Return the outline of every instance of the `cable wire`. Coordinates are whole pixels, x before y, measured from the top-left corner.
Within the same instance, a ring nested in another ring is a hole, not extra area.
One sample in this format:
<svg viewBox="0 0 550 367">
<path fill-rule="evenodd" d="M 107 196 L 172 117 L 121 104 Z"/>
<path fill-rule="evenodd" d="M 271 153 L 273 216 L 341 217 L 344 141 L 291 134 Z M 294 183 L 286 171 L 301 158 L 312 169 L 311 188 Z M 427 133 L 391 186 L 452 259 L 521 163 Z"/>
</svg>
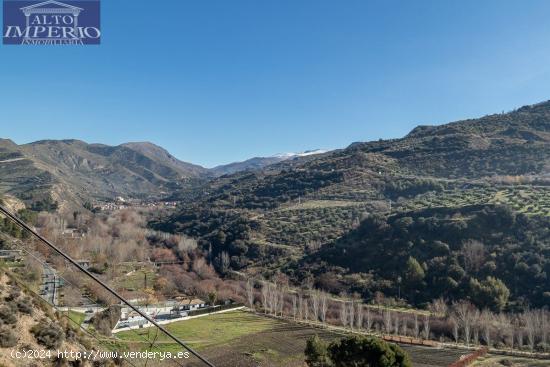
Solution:
<svg viewBox="0 0 550 367">
<path fill-rule="evenodd" d="M 151 343 L 151 340 L 138 332 L 137 331 L 138 329 L 129 328 L 128 332 L 129 331 L 136 335 L 145 342 L 150 345 L 151 348 L 155 348 L 162 352 L 156 341 L 156 337 Z M 34 254 L 25 248 L 21 245 L 15 243 L 15 246 L 19 247 L 23 251 L 44 267 L 52 268 L 50 265 L 43 261 Z M 68 284 L 78 289 L 79 287 L 58 273 L 58 277 Z M 78 326 L 88 334 L 92 336 L 99 341 L 100 339 L 96 336 L 87 330 L 81 325 Z M 181 367 L 183 365 L 179 363 L 174 359 L 167 359 L 176 365 Z M 92 304 L 95 302 L 87 296 L 81 295 L 86 299 Z M 51 304 L 57 311 L 63 313 L 57 305 Z M 72 322 L 77 323 L 69 317 L 65 315 L 62 316 L 68 317 Z M 31 290 L 32 293 L 36 295 L 36 292 Z M 70 311 L 70 305 L 66 308 Z M 48 300 L 43 300 L 46 302 L 49 304 Z M 42 296 L 37 295 L 42 299 Z M 134 363 L 131 365 L 135 367 Z"/>
<path fill-rule="evenodd" d="M 35 237 L 69 262 L 82 272 L 109 292 L 123 303 L 159 329 L 166 335 L 201 361 L 210 367 L 216 367 L 204 357 L 174 335 L 148 315 L 129 302 L 117 292 L 79 264 L 68 255 L 63 252 L 59 248 L 39 234 L 16 215 L 2 205 L 0 205 L 0 212 L 4 214 L 22 228 L 28 231 Z"/>
</svg>

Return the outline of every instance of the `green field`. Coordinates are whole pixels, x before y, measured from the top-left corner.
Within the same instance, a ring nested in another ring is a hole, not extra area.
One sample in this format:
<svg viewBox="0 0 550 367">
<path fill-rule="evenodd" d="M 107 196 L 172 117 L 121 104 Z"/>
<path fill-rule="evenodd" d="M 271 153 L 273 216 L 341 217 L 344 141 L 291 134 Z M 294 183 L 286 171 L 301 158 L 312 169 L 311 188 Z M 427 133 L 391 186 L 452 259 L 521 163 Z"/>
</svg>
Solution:
<svg viewBox="0 0 550 367">
<path fill-rule="evenodd" d="M 84 313 L 77 312 L 75 311 L 70 310 L 67 312 L 61 312 L 63 315 L 67 317 L 70 322 L 70 325 L 73 326 L 77 329 L 79 328 L 84 321 L 85 317 Z"/>
<path fill-rule="evenodd" d="M 537 360 L 521 358 L 514 357 L 496 356 L 487 356 L 472 364 L 472 367 L 546 367 L 550 365 L 550 360 Z"/>
<path fill-rule="evenodd" d="M 174 323 L 166 325 L 167 329 L 192 347 L 198 349 L 203 349 L 226 344 L 232 340 L 247 335 L 271 330 L 280 322 L 267 318 L 258 317 L 250 313 L 235 311 L 208 316 Z M 125 342 L 140 342 L 145 338 L 152 340 L 155 336 L 155 331 L 152 329 L 142 329 L 140 330 L 117 333 L 116 337 Z M 159 334 L 157 340 L 162 346 L 162 350 L 171 350 L 176 351 L 180 349 L 178 345 L 170 342 L 170 339 L 164 335 Z M 142 344 L 147 345 L 143 340 Z M 141 338 L 136 333 L 143 337 Z"/>
<path fill-rule="evenodd" d="M 156 279 L 156 274 L 153 269 L 134 267 L 127 266 L 121 269 L 120 273 L 114 281 L 118 289 L 133 290 L 143 290 L 146 286 L 151 289 Z"/>
<path fill-rule="evenodd" d="M 170 324 L 166 325 L 168 330 L 197 350 L 204 354 L 218 366 L 224 367 L 237 366 L 241 367 L 262 365 L 275 366 L 303 366 L 303 352 L 307 338 L 315 334 L 329 340 L 336 338 L 338 334 L 315 329 L 285 322 L 241 311 L 233 311 Z M 158 347 L 152 349 L 144 339 L 154 340 L 156 332 L 153 328 L 117 333 L 116 337 L 121 348 L 135 350 L 180 351 L 180 347 L 163 335 L 158 335 L 157 342 Z"/>
<path fill-rule="evenodd" d="M 304 364 L 304 351 L 307 339 L 315 334 L 328 341 L 339 338 L 344 335 L 336 331 L 315 328 L 303 325 L 265 317 L 242 311 L 233 311 L 175 323 L 167 325 L 168 330 L 210 359 L 218 367 L 242 367 L 263 366 L 298 367 Z M 158 346 L 155 350 L 143 339 L 154 340 L 156 333 L 154 329 L 143 329 L 134 331 L 116 334 L 118 348 L 136 350 L 180 351 L 179 347 L 163 336 L 158 335 Z M 450 350 L 411 346 L 404 349 L 410 354 L 415 367 L 436 367 L 448 365 L 459 358 L 461 352 L 457 350 Z"/>
</svg>

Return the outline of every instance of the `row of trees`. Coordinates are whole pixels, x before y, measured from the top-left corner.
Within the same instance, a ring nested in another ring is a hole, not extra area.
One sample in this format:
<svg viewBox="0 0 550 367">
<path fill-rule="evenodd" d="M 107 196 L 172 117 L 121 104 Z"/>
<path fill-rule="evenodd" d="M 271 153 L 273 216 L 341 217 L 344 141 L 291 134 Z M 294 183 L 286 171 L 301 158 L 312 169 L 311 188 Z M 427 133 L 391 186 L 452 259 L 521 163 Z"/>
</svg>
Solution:
<svg viewBox="0 0 550 367">
<path fill-rule="evenodd" d="M 327 293 L 311 288 L 304 290 L 291 289 L 287 284 L 248 280 L 245 289 L 247 303 L 250 307 L 271 315 L 291 318 L 300 321 L 328 324 L 342 327 L 355 331 L 412 337 L 418 339 L 428 339 L 474 345 L 534 351 L 545 351 L 550 350 L 548 343 L 550 332 L 550 313 L 546 310 L 527 310 L 519 314 L 495 313 L 488 309 L 480 310 L 468 301 L 459 301 L 448 304 L 442 299 L 434 300 L 425 313 L 415 312 L 402 312 L 378 305 L 363 304 L 359 299 L 334 299 Z"/>
<path fill-rule="evenodd" d="M 455 342 L 463 342 L 468 345 L 477 345 L 481 343 L 488 346 L 504 346 L 508 348 L 527 349 L 531 351 L 545 351 L 549 350 L 548 342 L 550 313 L 546 310 L 527 310 L 519 314 L 512 315 L 505 313 L 496 314 L 486 309 L 481 311 L 468 302 L 455 302 L 448 313 L 448 319 L 452 327 L 452 334 Z"/>
<path fill-rule="evenodd" d="M 306 291 L 297 291 L 285 285 L 264 281 L 259 284 L 259 296 L 256 288 L 257 284 L 252 280 L 248 280 L 245 287 L 247 304 L 252 308 L 262 308 L 264 313 L 276 316 L 288 316 L 296 320 L 326 323 L 329 307 L 330 297 L 328 293 L 311 288 Z"/>
</svg>

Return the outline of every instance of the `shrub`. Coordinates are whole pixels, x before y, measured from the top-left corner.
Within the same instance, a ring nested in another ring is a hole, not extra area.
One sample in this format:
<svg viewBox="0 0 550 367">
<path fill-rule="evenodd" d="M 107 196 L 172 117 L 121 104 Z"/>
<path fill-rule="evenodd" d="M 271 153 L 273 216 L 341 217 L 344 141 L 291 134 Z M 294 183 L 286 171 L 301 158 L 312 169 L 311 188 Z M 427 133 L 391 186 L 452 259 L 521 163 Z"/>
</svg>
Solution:
<svg viewBox="0 0 550 367">
<path fill-rule="evenodd" d="M 43 320 L 31 328 L 30 332 L 34 335 L 38 343 L 50 349 L 54 349 L 59 347 L 63 342 L 65 338 L 64 332 L 62 328 L 48 321 Z"/>
<path fill-rule="evenodd" d="M 0 326 L 0 347 L 5 348 L 7 348 L 12 347 L 16 345 L 18 340 L 14 332 L 10 328 L 6 326 L 2 326 L 1 328 Z"/>
<path fill-rule="evenodd" d="M 17 321 L 16 314 L 16 310 L 15 310 L 11 307 L 9 307 L 5 305 L 5 306 L 0 307 L 0 319 L 3 323 L 8 324 L 15 324 Z"/>
<path fill-rule="evenodd" d="M 361 336 L 350 336 L 337 341 L 332 342 L 328 346 L 316 337 L 308 340 L 305 352 L 306 356 L 306 362 L 309 367 L 347 367 L 360 366 L 383 367 L 412 367 L 409 357 L 400 347 L 395 344 L 388 343 L 381 339 Z"/>
<path fill-rule="evenodd" d="M 113 329 L 119 320 L 121 316 L 121 310 L 120 306 L 110 306 L 109 308 L 101 312 L 94 315 L 90 321 L 96 330 L 101 334 L 107 336 L 111 336 L 112 329 Z"/>
<path fill-rule="evenodd" d="M 17 301 L 17 309 L 21 312 L 30 315 L 32 315 L 33 311 L 33 305 L 32 300 L 29 299 L 29 298 L 25 298 Z"/>
<path fill-rule="evenodd" d="M 6 302 L 10 302 L 17 299 L 21 293 L 20 289 L 17 287 L 12 287 L 10 290 L 9 294 L 5 297 Z"/>
</svg>

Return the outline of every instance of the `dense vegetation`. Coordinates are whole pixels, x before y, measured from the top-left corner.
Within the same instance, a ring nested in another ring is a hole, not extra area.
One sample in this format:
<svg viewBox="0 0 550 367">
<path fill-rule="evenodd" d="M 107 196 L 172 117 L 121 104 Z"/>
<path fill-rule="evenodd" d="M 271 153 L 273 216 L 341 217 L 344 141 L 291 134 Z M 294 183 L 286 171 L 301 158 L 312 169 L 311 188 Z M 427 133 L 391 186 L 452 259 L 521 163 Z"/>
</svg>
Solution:
<svg viewBox="0 0 550 367">
<path fill-rule="evenodd" d="M 327 344 L 315 336 L 307 340 L 305 352 L 306 358 L 306 362 L 309 367 L 347 367 L 360 366 L 383 367 L 413 367 L 407 354 L 400 347 L 395 344 L 388 343 L 381 339 L 370 337 L 350 336 L 334 342 Z"/>
<path fill-rule="evenodd" d="M 355 230 L 309 258 L 305 263 L 316 274 L 320 276 L 319 285 L 336 292 L 351 288 L 369 298 L 378 290 L 388 295 L 405 297 L 410 303 L 422 304 L 438 297 L 453 299 L 469 299 L 480 308 L 488 307 L 494 310 L 501 310 L 510 298 L 512 306 L 530 306 L 541 307 L 550 302 L 550 293 L 548 287 L 550 268 L 550 219 L 517 214 L 505 206 L 472 206 L 460 208 L 438 208 L 400 214 L 386 218 L 374 215 L 369 217 Z M 358 277 L 347 279 L 341 276 L 350 273 L 358 273 Z"/>
<path fill-rule="evenodd" d="M 451 300 L 468 299 L 480 308 L 522 310 L 528 307 L 540 307 L 550 302 L 549 269 L 550 186 L 547 174 L 550 170 L 550 103 L 546 102 L 507 113 L 433 127 L 420 126 L 402 139 L 351 144 L 348 148 L 308 158 L 285 161 L 254 172 L 242 172 L 213 179 L 182 205 L 177 213 L 154 224 L 159 229 L 184 233 L 198 238 L 200 247 L 209 254 L 218 271 L 225 273 L 231 269 L 271 277 L 282 271 L 298 285 L 315 277 L 316 285 L 334 293 L 358 293 L 368 300 L 381 293 L 388 297 L 401 298 L 410 304 L 423 305 L 439 297 Z"/>
</svg>

